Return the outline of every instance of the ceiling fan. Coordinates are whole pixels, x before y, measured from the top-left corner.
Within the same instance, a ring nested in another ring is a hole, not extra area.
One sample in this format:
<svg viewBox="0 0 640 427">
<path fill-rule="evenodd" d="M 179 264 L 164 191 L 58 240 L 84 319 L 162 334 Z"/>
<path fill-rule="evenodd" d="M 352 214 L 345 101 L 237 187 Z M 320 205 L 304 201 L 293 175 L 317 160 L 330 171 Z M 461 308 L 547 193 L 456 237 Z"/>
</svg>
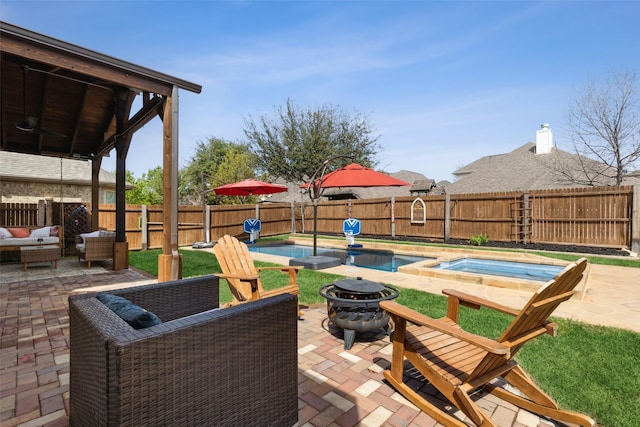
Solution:
<svg viewBox="0 0 640 427">
<path fill-rule="evenodd" d="M 23 76 L 23 120 L 19 123 L 15 124 L 16 129 L 26 132 L 33 133 L 55 136 L 62 138 L 66 138 L 67 136 L 59 133 L 42 129 L 38 125 L 39 119 L 37 116 L 27 115 L 27 108 L 26 106 L 27 102 L 26 91 L 27 87 L 26 80 L 26 74 L 29 68 L 29 67 L 25 65 L 21 65 L 22 72 Z"/>
</svg>

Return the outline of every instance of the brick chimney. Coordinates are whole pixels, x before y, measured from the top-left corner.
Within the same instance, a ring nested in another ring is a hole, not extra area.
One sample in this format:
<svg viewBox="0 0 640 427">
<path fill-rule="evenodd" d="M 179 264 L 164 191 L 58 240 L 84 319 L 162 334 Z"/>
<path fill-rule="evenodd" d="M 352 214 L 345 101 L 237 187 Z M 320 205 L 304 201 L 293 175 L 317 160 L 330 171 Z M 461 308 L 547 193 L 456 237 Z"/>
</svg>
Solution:
<svg viewBox="0 0 640 427">
<path fill-rule="evenodd" d="M 536 133 L 536 154 L 546 154 L 550 153 L 554 145 L 552 131 L 548 123 L 543 123 L 540 128 Z"/>
</svg>

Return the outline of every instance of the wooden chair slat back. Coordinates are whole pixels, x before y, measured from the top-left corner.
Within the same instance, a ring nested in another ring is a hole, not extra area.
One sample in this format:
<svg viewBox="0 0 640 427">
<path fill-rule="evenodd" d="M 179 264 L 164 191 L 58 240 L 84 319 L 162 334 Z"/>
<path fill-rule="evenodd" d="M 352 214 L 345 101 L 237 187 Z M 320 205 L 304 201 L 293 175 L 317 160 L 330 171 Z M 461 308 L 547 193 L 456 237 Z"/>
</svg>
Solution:
<svg viewBox="0 0 640 427">
<path fill-rule="evenodd" d="M 569 265 L 553 279 L 542 286 L 532 297 L 502 334 L 498 341 L 502 343 L 516 342 L 511 348 L 509 358 L 488 353 L 483 360 L 475 369 L 469 377 L 467 381 L 477 378 L 501 366 L 513 357 L 525 343 L 547 331 L 548 318 L 559 305 L 570 298 L 573 290 L 581 280 L 587 263 L 585 257 Z"/>
<path fill-rule="evenodd" d="M 234 237 L 226 235 L 219 239 L 217 243 L 214 247 L 215 254 L 223 274 L 232 274 L 248 276 L 253 276 L 258 274 L 251 257 L 247 246 Z M 230 278 L 225 279 L 231 283 L 231 288 L 242 289 L 248 294 L 251 294 L 250 285 L 248 282 L 243 282 L 238 279 Z M 240 300 L 244 299 L 241 295 L 233 294 Z M 258 279 L 258 286 L 261 291 L 262 287 Z"/>
<path fill-rule="evenodd" d="M 521 335 L 536 328 L 543 327 L 548 318 L 562 302 L 571 297 L 573 289 L 577 286 L 581 279 L 587 263 L 586 259 L 583 258 L 569 265 L 553 279 L 548 282 L 537 291 L 533 295 L 527 303 L 498 340 L 500 342 L 512 340 Z"/>
</svg>

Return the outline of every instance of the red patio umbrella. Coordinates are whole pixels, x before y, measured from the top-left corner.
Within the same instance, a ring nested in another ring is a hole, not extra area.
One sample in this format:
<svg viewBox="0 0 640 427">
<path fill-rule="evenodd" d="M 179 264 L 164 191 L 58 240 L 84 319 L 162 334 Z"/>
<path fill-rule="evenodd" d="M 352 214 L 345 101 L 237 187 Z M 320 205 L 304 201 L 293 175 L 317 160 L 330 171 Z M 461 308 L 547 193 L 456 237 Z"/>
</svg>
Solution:
<svg viewBox="0 0 640 427">
<path fill-rule="evenodd" d="M 321 188 L 348 187 L 369 187 L 392 186 L 404 186 L 411 185 L 410 183 L 397 179 L 391 176 L 360 165 L 356 163 L 351 163 L 324 176 L 316 180 L 314 184 Z M 306 183 L 305 188 L 309 185 Z"/>
<path fill-rule="evenodd" d="M 254 195 L 279 193 L 288 191 L 287 187 L 282 185 L 274 184 L 252 179 L 247 179 L 235 183 L 227 184 L 213 189 L 216 195 L 225 196 L 250 196 Z"/>
<path fill-rule="evenodd" d="M 396 186 L 407 186 L 412 184 L 355 163 L 349 164 L 324 176 L 324 170 L 328 164 L 333 159 L 329 159 L 318 169 L 309 183 L 302 185 L 303 188 L 310 188 L 310 194 L 313 200 L 314 206 L 314 215 L 313 254 L 315 257 L 317 250 L 317 205 L 323 189 L 327 188 L 346 187 L 373 187 Z M 319 173 L 320 177 L 315 179 Z"/>
</svg>

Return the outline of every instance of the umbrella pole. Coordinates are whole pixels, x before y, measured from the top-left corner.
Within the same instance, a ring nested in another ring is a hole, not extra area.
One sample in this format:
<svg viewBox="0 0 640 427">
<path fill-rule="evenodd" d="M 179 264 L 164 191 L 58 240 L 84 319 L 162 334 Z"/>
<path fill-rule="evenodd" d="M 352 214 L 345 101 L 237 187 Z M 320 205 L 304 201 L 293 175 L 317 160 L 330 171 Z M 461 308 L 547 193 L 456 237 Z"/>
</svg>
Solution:
<svg viewBox="0 0 640 427">
<path fill-rule="evenodd" d="M 322 183 L 326 168 L 331 161 L 341 158 L 347 158 L 353 160 L 354 156 L 338 155 L 325 160 L 315 172 L 309 182 L 309 193 L 313 200 L 314 206 L 314 219 L 313 242 L 313 256 L 317 256 L 317 211 L 318 201 L 322 192 Z"/>
<path fill-rule="evenodd" d="M 317 256 L 317 217 L 318 199 L 314 198 L 313 202 L 314 208 L 314 220 L 313 239 L 313 256 Z"/>
</svg>

